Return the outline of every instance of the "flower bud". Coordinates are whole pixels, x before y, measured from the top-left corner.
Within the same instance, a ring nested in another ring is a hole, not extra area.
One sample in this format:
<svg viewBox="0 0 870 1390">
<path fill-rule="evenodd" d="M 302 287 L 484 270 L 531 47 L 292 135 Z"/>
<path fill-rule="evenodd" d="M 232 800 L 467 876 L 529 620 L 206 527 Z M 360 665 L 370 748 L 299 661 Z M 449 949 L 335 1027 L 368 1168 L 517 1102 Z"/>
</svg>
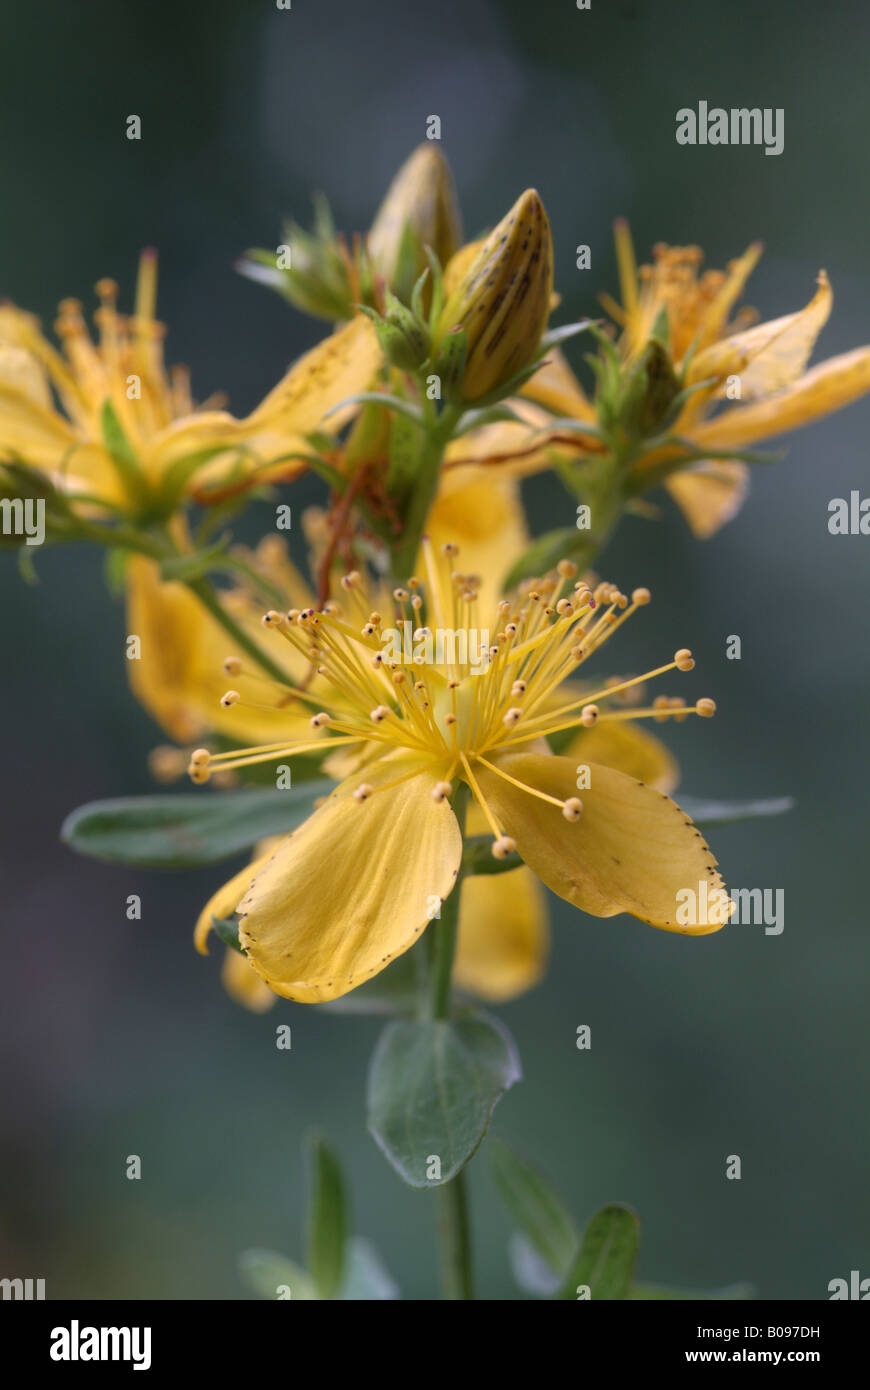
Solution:
<svg viewBox="0 0 870 1390">
<path fill-rule="evenodd" d="M 467 357 L 461 384 L 462 398 L 475 401 L 497 389 L 534 360 L 549 315 L 553 281 L 553 248 L 548 218 L 536 190 L 526 190 L 480 247 L 457 283 L 453 266 L 447 271 L 448 297 L 435 328 L 433 346 L 436 355 L 446 335 L 461 324 L 467 337 Z M 465 247 L 458 254 L 464 266 L 468 255 Z"/>
<path fill-rule="evenodd" d="M 461 242 L 461 222 L 453 180 L 448 164 L 436 144 L 427 142 L 416 149 L 397 173 L 376 216 L 368 236 L 368 250 L 372 265 L 399 297 L 407 302 L 415 281 L 428 264 L 424 249 L 428 244 L 444 267 Z"/>
</svg>

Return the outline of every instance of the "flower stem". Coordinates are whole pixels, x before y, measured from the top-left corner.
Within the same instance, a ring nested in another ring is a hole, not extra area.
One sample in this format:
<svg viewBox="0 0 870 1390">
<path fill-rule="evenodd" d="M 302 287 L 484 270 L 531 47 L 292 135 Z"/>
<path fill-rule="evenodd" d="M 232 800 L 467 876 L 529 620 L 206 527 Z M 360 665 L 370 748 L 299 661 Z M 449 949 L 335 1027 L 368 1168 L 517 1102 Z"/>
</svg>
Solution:
<svg viewBox="0 0 870 1390">
<path fill-rule="evenodd" d="M 430 929 L 432 934 L 431 979 L 431 1016 L 439 1020 L 448 1019 L 450 1011 L 452 972 L 456 948 L 460 898 L 464 873 L 461 862 L 454 888 L 441 905 L 439 917 L 432 922 Z M 460 783 L 454 793 L 451 804 L 459 825 L 460 833 L 464 835 L 465 816 L 468 798 L 468 788 L 464 783 Z"/>
<path fill-rule="evenodd" d="M 454 1178 L 438 1187 L 438 1227 L 443 1297 L 448 1300 L 468 1300 L 473 1299 L 469 1210 L 464 1171 L 460 1171 Z M 463 870 L 461 863 L 454 888 L 441 906 L 440 915 L 431 925 L 433 947 L 430 965 L 429 1009 L 434 1020 L 446 1021 L 450 1016 L 452 971 L 455 955 Z M 463 834 L 469 788 L 460 782 L 452 798 L 453 811 Z"/>
<path fill-rule="evenodd" d="M 473 1292 L 471 1266 L 469 1216 L 465 1174 L 461 1170 L 454 1179 L 438 1187 L 438 1220 L 443 1298 L 447 1300 L 473 1300 Z"/>
</svg>

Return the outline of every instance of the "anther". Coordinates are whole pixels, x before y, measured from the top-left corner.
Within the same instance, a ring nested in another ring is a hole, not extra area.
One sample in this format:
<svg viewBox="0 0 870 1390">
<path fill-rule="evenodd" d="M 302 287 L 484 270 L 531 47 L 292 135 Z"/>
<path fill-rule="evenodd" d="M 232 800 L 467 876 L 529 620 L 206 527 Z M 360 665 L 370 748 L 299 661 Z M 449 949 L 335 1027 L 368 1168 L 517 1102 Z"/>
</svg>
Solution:
<svg viewBox="0 0 870 1390">
<path fill-rule="evenodd" d="M 503 860 L 516 851 L 516 841 L 510 837 L 505 835 L 493 841 L 491 848 L 491 852 L 494 858 L 498 860 Z"/>
<path fill-rule="evenodd" d="M 380 705 L 371 711 L 370 718 L 373 723 L 380 723 L 390 714 L 390 710 L 385 705 Z"/>
<path fill-rule="evenodd" d="M 452 793 L 452 784 L 447 781 L 440 781 L 436 783 L 431 792 L 432 798 L 435 802 L 440 804 L 447 797 Z"/>
<path fill-rule="evenodd" d="M 710 698 L 702 698 L 697 702 L 696 709 L 699 716 L 706 717 L 712 717 L 716 711 L 716 706 L 715 701 Z"/>
<path fill-rule="evenodd" d="M 268 628 L 280 626 L 286 620 L 283 615 L 275 610 L 271 610 L 262 616 L 262 622 L 263 626 Z"/>
<path fill-rule="evenodd" d="M 208 749 L 202 748 L 197 748 L 190 754 L 190 767 L 203 767 L 209 763 L 211 755 Z"/>
<path fill-rule="evenodd" d="M 511 695 L 518 696 L 524 694 L 527 687 L 525 680 L 516 680 L 511 687 Z"/>
<path fill-rule="evenodd" d="M 564 578 L 571 578 L 575 576 L 577 572 L 577 565 L 572 561 L 565 559 L 561 559 L 557 564 L 556 568 L 559 575 Z"/>
<path fill-rule="evenodd" d="M 522 716 L 523 712 L 521 708 L 517 707 L 512 707 L 506 713 L 503 718 L 504 725 L 509 728 L 513 728 L 518 722 Z"/>
<path fill-rule="evenodd" d="M 372 788 L 370 784 L 362 783 L 354 790 L 353 795 L 354 799 L 358 802 L 364 802 L 372 793 Z"/>
<path fill-rule="evenodd" d="M 221 697 L 220 702 L 221 706 L 226 709 L 237 703 L 241 699 L 239 692 L 234 690 L 229 690 Z"/>
<path fill-rule="evenodd" d="M 320 711 L 311 718 L 310 723 L 313 728 L 318 728 L 322 727 L 330 722 L 330 715 L 326 712 Z"/>
<path fill-rule="evenodd" d="M 679 649 L 674 656 L 674 661 L 679 671 L 688 671 L 694 668 L 695 662 L 689 649 Z"/>
<path fill-rule="evenodd" d="M 242 665 L 241 660 L 236 657 L 227 657 L 223 663 L 223 672 L 230 676 L 236 676 L 241 673 Z"/>
<path fill-rule="evenodd" d="M 574 797 L 566 800 L 562 807 L 562 814 L 567 821 L 572 822 L 576 822 L 580 817 L 583 808 L 581 799 Z"/>
<path fill-rule="evenodd" d="M 580 718 L 580 723 L 585 727 L 591 727 L 595 725 L 598 719 L 599 711 L 597 705 L 591 704 L 582 708 Z"/>
<path fill-rule="evenodd" d="M 633 590 L 631 597 L 632 603 L 638 606 L 643 606 L 650 603 L 651 599 L 651 593 L 648 588 L 642 587 Z"/>
</svg>

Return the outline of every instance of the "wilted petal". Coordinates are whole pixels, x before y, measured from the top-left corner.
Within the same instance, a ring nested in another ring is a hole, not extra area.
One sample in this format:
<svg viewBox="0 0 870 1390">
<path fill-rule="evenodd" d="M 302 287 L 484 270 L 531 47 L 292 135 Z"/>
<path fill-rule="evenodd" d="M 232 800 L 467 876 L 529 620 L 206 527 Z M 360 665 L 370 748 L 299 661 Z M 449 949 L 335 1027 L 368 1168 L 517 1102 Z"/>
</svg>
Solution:
<svg viewBox="0 0 870 1390">
<path fill-rule="evenodd" d="M 672 474 L 665 481 L 665 486 L 682 511 L 693 534 L 700 539 L 708 539 L 738 513 L 749 490 L 749 471 L 747 466 L 738 460 L 709 460 Z"/>
</svg>

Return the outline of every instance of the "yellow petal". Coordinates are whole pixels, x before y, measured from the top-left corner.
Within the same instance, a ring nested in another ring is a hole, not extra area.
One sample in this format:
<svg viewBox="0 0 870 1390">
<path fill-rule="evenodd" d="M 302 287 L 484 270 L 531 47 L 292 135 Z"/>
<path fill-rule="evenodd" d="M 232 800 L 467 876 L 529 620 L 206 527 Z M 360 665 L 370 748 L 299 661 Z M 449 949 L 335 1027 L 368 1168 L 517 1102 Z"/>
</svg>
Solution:
<svg viewBox="0 0 870 1390">
<path fill-rule="evenodd" d="M 673 474 L 665 480 L 665 486 L 682 511 L 693 534 L 698 538 L 707 539 L 735 516 L 740 509 L 749 490 L 749 471 L 746 465 L 737 460 L 710 460 Z"/>
<path fill-rule="evenodd" d="M 547 409 L 555 415 L 567 418 L 574 418 L 586 421 L 595 421 L 596 412 L 564 356 L 558 349 L 552 349 L 547 352 L 544 364 L 522 389 L 522 395 Z"/>
<path fill-rule="evenodd" d="M 484 767 L 476 771 L 481 790 L 526 863 L 557 894 L 593 916 L 609 916 L 625 911 L 661 929 L 695 935 L 720 929 L 724 889 L 711 851 L 688 817 L 668 797 L 619 772 L 597 764 L 591 764 L 591 786 L 579 793 L 584 808 L 578 821 L 570 824 L 556 807 L 525 793 Z M 530 754 L 502 755 L 497 765 L 515 779 L 561 799 L 577 796 L 575 765 L 573 759 Z M 683 891 L 695 892 L 700 907 L 705 900 L 700 884 L 706 884 L 708 919 L 696 925 L 681 925 L 676 921 Z"/>
<path fill-rule="evenodd" d="M 373 326 L 367 317 L 357 316 L 309 351 L 297 362 L 244 423 L 252 427 L 279 427 L 291 434 L 303 435 L 320 425 L 326 412 L 348 396 L 364 390 L 371 384 L 382 362 L 382 357 Z M 329 429 L 338 429 L 336 416 L 326 423 Z"/>
<path fill-rule="evenodd" d="M 733 335 L 699 353 L 692 362 L 687 377 L 689 386 L 713 375 L 719 379 L 734 374 L 739 375 L 741 399 L 752 400 L 789 386 L 803 373 L 816 340 L 831 311 L 832 293 L 826 274 L 823 270 L 819 275 L 817 291 L 808 305 L 802 310 Z"/>
<path fill-rule="evenodd" d="M 266 837 L 257 845 L 253 859 L 216 891 L 208 901 L 198 917 L 194 932 L 194 943 L 200 954 L 208 954 L 208 937 L 212 929 L 212 919 L 225 920 L 233 916 L 240 901 L 261 869 L 267 864 L 284 836 Z"/>
<path fill-rule="evenodd" d="M 225 657 L 245 655 L 234 649 L 233 641 L 182 583 L 161 582 L 157 565 L 144 557 L 132 555 L 127 564 L 127 632 L 140 637 L 141 658 L 127 662 L 131 689 L 138 700 L 176 743 L 188 744 L 210 730 L 244 743 L 272 742 L 287 735 L 288 741 L 310 731 L 307 707 L 291 705 L 280 715 L 241 702 L 224 711 L 218 701 L 231 683 L 222 668 Z M 243 593 L 227 593 L 223 600 L 241 626 L 262 641 L 262 606 Z M 310 669 L 303 657 L 283 647 L 272 655 L 286 668 L 290 682 Z M 268 696 L 257 694 L 254 701 L 268 703 Z M 248 659 L 245 664 L 255 671 L 256 665 Z"/>
<path fill-rule="evenodd" d="M 367 980 L 415 943 L 438 904 L 453 888 L 461 859 L 462 837 L 448 801 L 434 802 L 430 791 L 444 771 L 415 769 L 414 759 L 388 758 L 349 779 L 284 842 L 268 865 L 261 870 L 239 907 L 241 917 L 240 940 L 258 971 L 277 993 L 307 1003 L 337 998 Z M 352 790 L 364 781 L 375 789 L 366 801 L 356 802 Z M 407 773 L 413 774 L 397 785 L 377 791 Z"/>
<path fill-rule="evenodd" d="M 330 433 L 340 429 L 357 407 L 351 407 L 324 420 L 324 415 L 345 398 L 369 387 L 382 361 L 374 330 L 369 320 L 361 316 L 346 324 L 302 356 L 249 416 L 240 420 L 223 411 L 207 411 L 185 417 L 161 430 L 151 442 L 145 462 L 150 476 L 156 477 L 181 458 L 206 449 L 226 449 L 198 470 L 194 482 L 197 487 L 217 484 L 230 466 L 238 466 L 238 447 L 250 451 L 242 463 L 250 469 L 271 460 L 309 451 L 303 435 L 319 427 Z M 283 476 L 303 469 L 304 463 L 288 457 L 272 471 Z M 271 474 L 266 470 L 258 477 L 267 482 Z"/>
<path fill-rule="evenodd" d="M 561 750 L 561 756 L 572 760 L 576 766 L 598 763 L 625 774 L 659 791 L 670 792 L 679 782 L 679 768 L 674 758 L 662 742 L 634 721 L 608 722 L 602 721 L 591 728 L 578 730 L 568 745 Z"/>
<path fill-rule="evenodd" d="M 75 432 L 65 419 L 52 408 L 38 403 L 20 380 L 17 385 L 11 384 L 0 375 L 0 455 L 20 457 L 24 462 L 42 468 L 57 469 L 66 455 L 77 443 Z"/>
<path fill-rule="evenodd" d="M 710 307 L 704 315 L 700 336 L 700 346 L 705 347 L 719 338 L 723 331 L 731 311 L 742 293 L 748 279 L 758 262 L 763 251 L 763 243 L 755 242 L 738 258 L 729 264 L 728 271 L 724 282 Z"/>
<path fill-rule="evenodd" d="M 466 878 L 462 884 L 454 978 L 458 986 L 491 1003 L 504 1002 L 532 988 L 544 976 L 549 950 L 549 931 L 545 895 L 535 874 L 525 866 L 505 873 Z"/>
<path fill-rule="evenodd" d="M 11 345 L 0 340 L 0 383 L 19 391 L 33 403 L 45 410 L 53 411 L 53 403 L 46 373 L 42 365 L 32 352 L 25 348 Z"/>
<path fill-rule="evenodd" d="M 275 994 L 255 971 L 246 957 L 228 946 L 222 966 L 221 979 L 225 990 L 234 1001 L 252 1012 L 259 1013 L 265 1012 L 275 1004 L 277 998 Z"/>
<path fill-rule="evenodd" d="M 808 424 L 841 408 L 870 391 L 870 347 L 865 346 L 826 360 L 808 372 L 799 380 L 782 391 L 752 404 L 729 409 L 692 429 L 691 438 L 699 449 L 740 449 L 762 440 Z"/>
<path fill-rule="evenodd" d="M 463 572 L 482 576 L 477 611 L 485 623 L 501 595 L 500 581 L 514 560 L 529 542 L 520 495 L 519 483 L 513 478 L 483 466 L 468 466 L 442 473 L 438 494 L 427 519 L 426 528 L 433 545 L 438 549 L 449 540 L 459 545 L 459 565 Z"/>
</svg>

